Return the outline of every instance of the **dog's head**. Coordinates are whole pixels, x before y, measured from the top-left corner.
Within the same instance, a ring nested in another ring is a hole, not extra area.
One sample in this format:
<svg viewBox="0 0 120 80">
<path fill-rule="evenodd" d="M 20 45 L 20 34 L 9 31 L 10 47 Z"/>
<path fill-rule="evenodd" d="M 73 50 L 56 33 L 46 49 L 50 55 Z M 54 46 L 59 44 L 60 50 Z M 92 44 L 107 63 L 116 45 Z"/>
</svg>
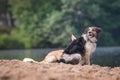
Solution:
<svg viewBox="0 0 120 80">
<path fill-rule="evenodd" d="M 86 35 L 86 39 L 92 42 L 96 42 L 98 38 L 100 31 L 101 33 L 101 28 L 97 27 L 89 27 L 85 29 L 84 34 Z"/>
</svg>

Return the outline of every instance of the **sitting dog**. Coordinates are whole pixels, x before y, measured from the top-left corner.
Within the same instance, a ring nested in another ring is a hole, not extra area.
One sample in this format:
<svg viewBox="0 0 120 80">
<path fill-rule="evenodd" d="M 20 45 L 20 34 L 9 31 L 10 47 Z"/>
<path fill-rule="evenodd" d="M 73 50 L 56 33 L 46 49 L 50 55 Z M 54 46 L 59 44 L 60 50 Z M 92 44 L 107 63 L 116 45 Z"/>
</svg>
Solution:
<svg viewBox="0 0 120 80">
<path fill-rule="evenodd" d="M 81 64 L 81 65 L 85 64 L 90 65 L 90 55 L 94 52 L 96 48 L 96 44 L 99 34 L 99 33 L 101 30 L 100 28 L 96 27 L 90 27 L 86 28 L 83 34 L 79 37 L 71 42 L 66 48 L 63 52 L 63 54 L 61 56 L 60 62 L 71 64 Z"/>
</svg>

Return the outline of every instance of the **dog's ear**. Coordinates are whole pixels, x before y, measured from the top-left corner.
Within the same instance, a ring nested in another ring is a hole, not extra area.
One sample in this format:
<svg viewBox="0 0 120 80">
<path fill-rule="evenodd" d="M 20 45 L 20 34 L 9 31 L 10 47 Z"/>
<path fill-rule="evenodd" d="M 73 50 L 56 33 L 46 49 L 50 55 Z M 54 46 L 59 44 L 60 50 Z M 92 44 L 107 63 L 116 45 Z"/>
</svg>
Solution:
<svg viewBox="0 0 120 80">
<path fill-rule="evenodd" d="M 72 33 L 71 38 L 72 41 L 76 40 L 76 38 Z"/>
<path fill-rule="evenodd" d="M 102 29 L 97 27 L 96 29 L 98 33 L 102 31 Z"/>
</svg>

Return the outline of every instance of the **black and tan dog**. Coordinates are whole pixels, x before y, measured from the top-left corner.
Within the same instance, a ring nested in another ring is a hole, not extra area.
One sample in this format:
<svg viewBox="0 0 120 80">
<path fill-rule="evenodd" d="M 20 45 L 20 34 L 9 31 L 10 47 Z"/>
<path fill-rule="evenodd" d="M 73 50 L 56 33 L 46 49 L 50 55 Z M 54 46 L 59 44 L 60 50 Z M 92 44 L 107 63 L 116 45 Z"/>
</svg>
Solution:
<svg viewBox="0 0 120 80">
<path fill-rule="evenodd" d="M 100 28 L 96 27 L 89 27 L 87 28 L 86 28 L 83 34 L 79 37 L 70 43 L 65 50 L 64 50 L 60 60 L 60 62 L 62 62 L 70 64 L 81 64 L 81 65 L 85 64 L 89 65 L 90 63 L 90 55 L 94 52 L 96 48 L 96 44 L 98 37 L 99 33 L 101 30 Z"/>
</svg>

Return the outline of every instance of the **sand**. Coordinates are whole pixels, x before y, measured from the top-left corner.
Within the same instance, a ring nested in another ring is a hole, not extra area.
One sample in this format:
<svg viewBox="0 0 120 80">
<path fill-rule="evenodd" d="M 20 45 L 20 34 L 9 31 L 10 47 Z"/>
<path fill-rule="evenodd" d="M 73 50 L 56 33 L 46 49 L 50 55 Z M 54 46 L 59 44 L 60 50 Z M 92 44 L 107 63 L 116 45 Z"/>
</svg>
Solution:
<svg viewBox="0 0 120 80">
<path fill-rule="evenodd" d="M 120 80 L 120 67 L 113 67 L 115 68 L 107 67 L 102 67 L 98 65 L 83 65 L 85 66 L 78 65 L 74 65 L 59 63 L 55 63 L 45 64 L 35 63 L 23 62 L 19 60 L 0 60 L 0 80 Z"/>
</svg>

